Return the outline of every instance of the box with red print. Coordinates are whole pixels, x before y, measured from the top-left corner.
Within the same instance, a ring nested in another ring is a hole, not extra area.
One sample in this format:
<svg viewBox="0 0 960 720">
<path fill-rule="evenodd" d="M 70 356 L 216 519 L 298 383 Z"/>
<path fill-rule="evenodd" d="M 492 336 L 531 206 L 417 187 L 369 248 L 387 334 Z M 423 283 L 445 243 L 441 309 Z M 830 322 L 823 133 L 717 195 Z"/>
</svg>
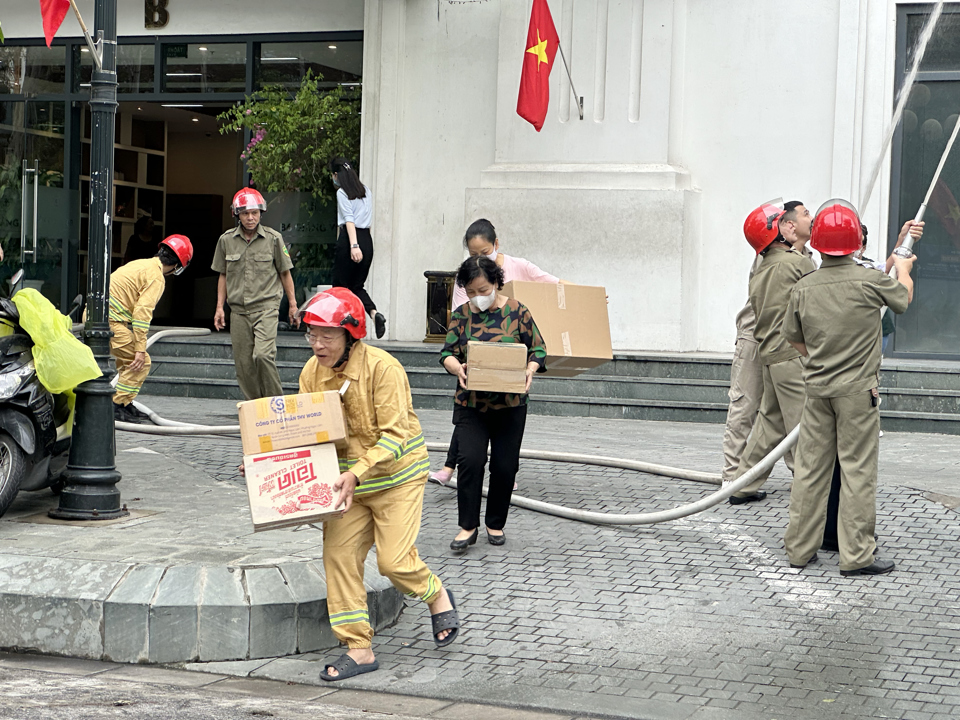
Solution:
<svg viewBox="0 0 960 720">
<path fill-rule="evenodd" d="M 334 443 L 244 456 L 244 466 L 250 507 L 255 532 L 310 523 L 316 523 L 339 517 L 341 512 L 333 510 L 337 493 L 332 488 L 340 473 L 338 460 Z"/>
</svg>

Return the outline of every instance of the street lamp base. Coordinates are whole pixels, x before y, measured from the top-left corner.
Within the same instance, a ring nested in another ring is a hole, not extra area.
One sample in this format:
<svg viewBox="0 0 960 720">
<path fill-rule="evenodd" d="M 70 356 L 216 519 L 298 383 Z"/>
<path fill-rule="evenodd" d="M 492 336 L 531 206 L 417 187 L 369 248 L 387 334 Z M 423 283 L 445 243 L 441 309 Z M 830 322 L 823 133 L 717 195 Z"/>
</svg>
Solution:
<svg viewBox="0 0 960 720">
<path fill-rule="evenodd" d="M 120 498 L 120 493 L 116 486 L 97 486 L 69 484 L 61 492 L 59 506 L 48 511 L 49 517 L 56 519 L 81 521 L 112 520 L 130 515 L 125 505 L 121 507 Z"/>
</svg>

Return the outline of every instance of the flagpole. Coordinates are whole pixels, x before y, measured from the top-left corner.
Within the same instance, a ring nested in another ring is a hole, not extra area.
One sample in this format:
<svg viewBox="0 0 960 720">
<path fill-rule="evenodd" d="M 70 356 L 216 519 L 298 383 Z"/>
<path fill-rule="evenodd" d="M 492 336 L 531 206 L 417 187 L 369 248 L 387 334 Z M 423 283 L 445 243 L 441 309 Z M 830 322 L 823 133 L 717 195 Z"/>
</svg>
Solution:
<svg viewBox="0 0 960 720">
<path fill-rule="evenodd" d="M 102 60 L 96 45 L 93 41 L 91 36 L 84 22 L 77 6 L 75 0 L 68 0 L 76 16 L 86 41 L 87 45 L 94 57 L 94 61 L 98 70 L 102 70 Z"/>
<path fill-rule="evenodd" d="M 575 89 L 571 74 L 560 43 L 558 42 L 557 44 L 561 57 L 564 66 L 570 82 L 570 88 L 578 107 L 579 119 L 584 120 L 583 109 L 583 97 L 578 95 Z"/>
</svg>

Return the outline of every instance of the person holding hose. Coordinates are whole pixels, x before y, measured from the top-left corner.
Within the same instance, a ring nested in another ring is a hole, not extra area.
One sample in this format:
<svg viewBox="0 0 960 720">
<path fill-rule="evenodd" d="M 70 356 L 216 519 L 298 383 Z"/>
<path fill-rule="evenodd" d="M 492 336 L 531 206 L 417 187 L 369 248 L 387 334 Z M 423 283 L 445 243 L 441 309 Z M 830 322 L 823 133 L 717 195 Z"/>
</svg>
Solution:
<svg viewBox="0 0 960 720">
<path fill-rule="evenodd" d="M 799 569 L 818 561 L 817 549 L 821 546 L 835 461 L 839 458 L 841 473 L 838 516 L 838 538 L 841 576 L 884 574 L 894 569 L 894 561 L 876 558 L 875 529 L 879 439 L 879 373 L 881 361 L 881 307 L 901 315 L 912 301 L 913 285 L 910 273 L 915 257 L 912 253 L 894 254 L 893 261 L 898 273 L 896 280 L 878 270 L 858 265 L 853 256 L 862 246 L 862 228 L 857 211 L 848 202 L 838 199 L 825 202 L 814 219 L 811 244 L 824 258 L 820 269 L 800 279 L 794 286 L 782 326 L 783 337 L 807 360 L 803 370 L 806 392 L 798 440 L 797 469 L 790 496 L 790 521 L 783 541 L 791 566 Z"/>
<path fill-rule="evenodd" d="M 485 519 L 488 542 L 493 545 L 505 545 L 504 531 L 519 461 L 527 411 L 527 397 L 534 372 L 545 371 L 546 349 L 532 316 L 527 308 L 517 301 L 498 294 L 504 283 L 504 271 L 485 254 L 466 259 L 457 271 L 456 284 L 466 291 L 469 302 L 453 311 L 440 361 L 448 373 L 458 378 L 453 419 L 458 438 L 458 509 L 460 530 L 449 546 L 456 551 L 464 551 L 478 540 L 482 484 L 489 446 L 490 452 L 490 477 Z M 522 343 L 527 349 L 526 384 L 522 394 L 471 391 L 467 390 L 467 342 L 472 341 Z"/>
<path fill-rule="evenodd" d="M 118 378 L 113 399 L 115 420 L 138 423 L 147 417 L 132 404 L 149 373 L 151 362 L 146 350 L 147 336 L 154 311 L 164 291 L 167 276 L 181 274 L 193 257 L 192 242 L 184 235 L 171 235 L 161 242 L 155 257 L 130 261 L 111 274 L 108 320 L 113 335 L 110 340 L 111 352 L 116 362 Z"/>
<path fill-rule="evenodd" d="M 256 189 L 246 188 L 236 192 L 232 202 L 233 215 L 238 219 L 237 227 L 224 233 L 218 240 L 212 264 L 213 271 L 219 274 L 214 327 L 218 331 L 226 327 L 224 303 L 229 303 L 231 310 L 230 334 L 238 383 L 246 400 L 282 395 L 283 391 L 276 365 L 276 342 L 280 301 L 285 292 L 289 303 L 289 322 L 296 327 L 299 323 L 294 284 L 291 273 L 293 265 L 287 248 L 280 233 L 261 224 L 262 213 L 266 211 L 266 201 Z"/>
<path fill-rule="evenodd" d="M 332 174 L 332 182 L 336 188 L 338 233 L 332 276 L 332 286 L 347 288 L 362 301 L 365 311 L 374 322 L 376 337 L 382 339 L 386 329 L 386 319 L 377 309 L 374 302 L 364 287 L 374 255 L 373 239 L 370 230 L 373 219 L 373 204 L 371 192 L 360 180 L 353 166 L 344 158 L 337 158 L 330 162 L 329 168 Z"/>
<path fill-rule="evenodd" d="M 750 302 L 756 316 L 754 332 L 762 365 L 763 392 L 758 415 L 735 476 L 740 477 L 763 459 L 799 423 L 805 397 L 800 354 L 780 336 L 783 319 L 793 286 L 804 275 L 816 269 L 813 263 L 802 251 L 810 236 L 812 217 L 802 203 L 795 201 L 782 205 L 777 200 L 760 206 L 749 215 L 744 224 L 744 233 L 747 240 L 764 258 L 749 282 Z M 766 498 L 766 493 L 759 489 L 769 475 L 768 471 L 729 498 L 730 504 L 737 505 Z"/>
<path fill-rule="evenodd" d="M 312 297 L 301 316 L 307 328 L 306 338 L 313 352 L 300 374 L 300 393 L 336 390 L 342 393 L 348 440 L 337 448 L 342 472 L 333 488 L 338 494 L 335 507 L 342 507 L 342 517 L 323 523 L 323 558 L 328 594 L 327 603 L 333 633 L 349 650 L 325 666 L 319 677 L 327 681 L 337 681 L 379 669 L 372 648 L 373 629 L 369 621 L 366 590 L 363 580 L 364 561 L 372 545 L 376 544 L 379 571 L 407 596 L 421 599 L 431 612 L 433 638 L 438 648 L 452 644 L 459 632 L 460 622 L 453 595 L 419 557 L 415 543 L 420 529 L 424 490 L 429 463 L 424 438 L 413 405 L 408 379 L 402 365 L 386 351 L 365 344 L 366 318 L 363 303 L 351 291 L 336 287 Z"/>
<path fill-rule="evenodd" d="M 495 262 L 503 272 L 503 282 L 519 281 L 559 283 L 560 279 L 542 270 L 532 262 L 500 252 L 500 244 L 494 227 L 491 222 L 485 219 L 480 219 L 473 222 L 465 232 L 463 243 L 471 258 L 483 256 Z M 458 431 L 455 426 L 444 467 L 439 471 L 430 474 L 430 480 L 441 485 L 449 483 L 456 466 L 459 443 L 458 438 Z M 451 309 L 455 310 L 468 302 L 468 297 L 464 288 L 455 284 Z"/>
</svg>

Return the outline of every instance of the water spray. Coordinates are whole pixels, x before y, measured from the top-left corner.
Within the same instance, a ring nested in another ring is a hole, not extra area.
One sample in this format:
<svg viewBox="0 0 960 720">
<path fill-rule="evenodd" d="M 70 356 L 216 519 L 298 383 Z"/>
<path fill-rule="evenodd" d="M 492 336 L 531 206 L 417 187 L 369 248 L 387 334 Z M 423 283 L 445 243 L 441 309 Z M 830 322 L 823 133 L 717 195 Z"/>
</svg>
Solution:
<svg viewBox="0 0 960 720">
<path fill-rule="evenodd" d="M 918 73 L 920 65 L 925 54 L 927 46 L 942 12 L 945 0 L 939 0 L 934 7 L 923 28 L 915 49 L 913 63 L 899 94 L 895 111 L 890 124 L 884 137 L 877 160 L 857 206 L 862 216 L 871 197 L 874 187 L 879 175 L 888 149 L 905 110 L 907 103 Z"/>
</svg>

